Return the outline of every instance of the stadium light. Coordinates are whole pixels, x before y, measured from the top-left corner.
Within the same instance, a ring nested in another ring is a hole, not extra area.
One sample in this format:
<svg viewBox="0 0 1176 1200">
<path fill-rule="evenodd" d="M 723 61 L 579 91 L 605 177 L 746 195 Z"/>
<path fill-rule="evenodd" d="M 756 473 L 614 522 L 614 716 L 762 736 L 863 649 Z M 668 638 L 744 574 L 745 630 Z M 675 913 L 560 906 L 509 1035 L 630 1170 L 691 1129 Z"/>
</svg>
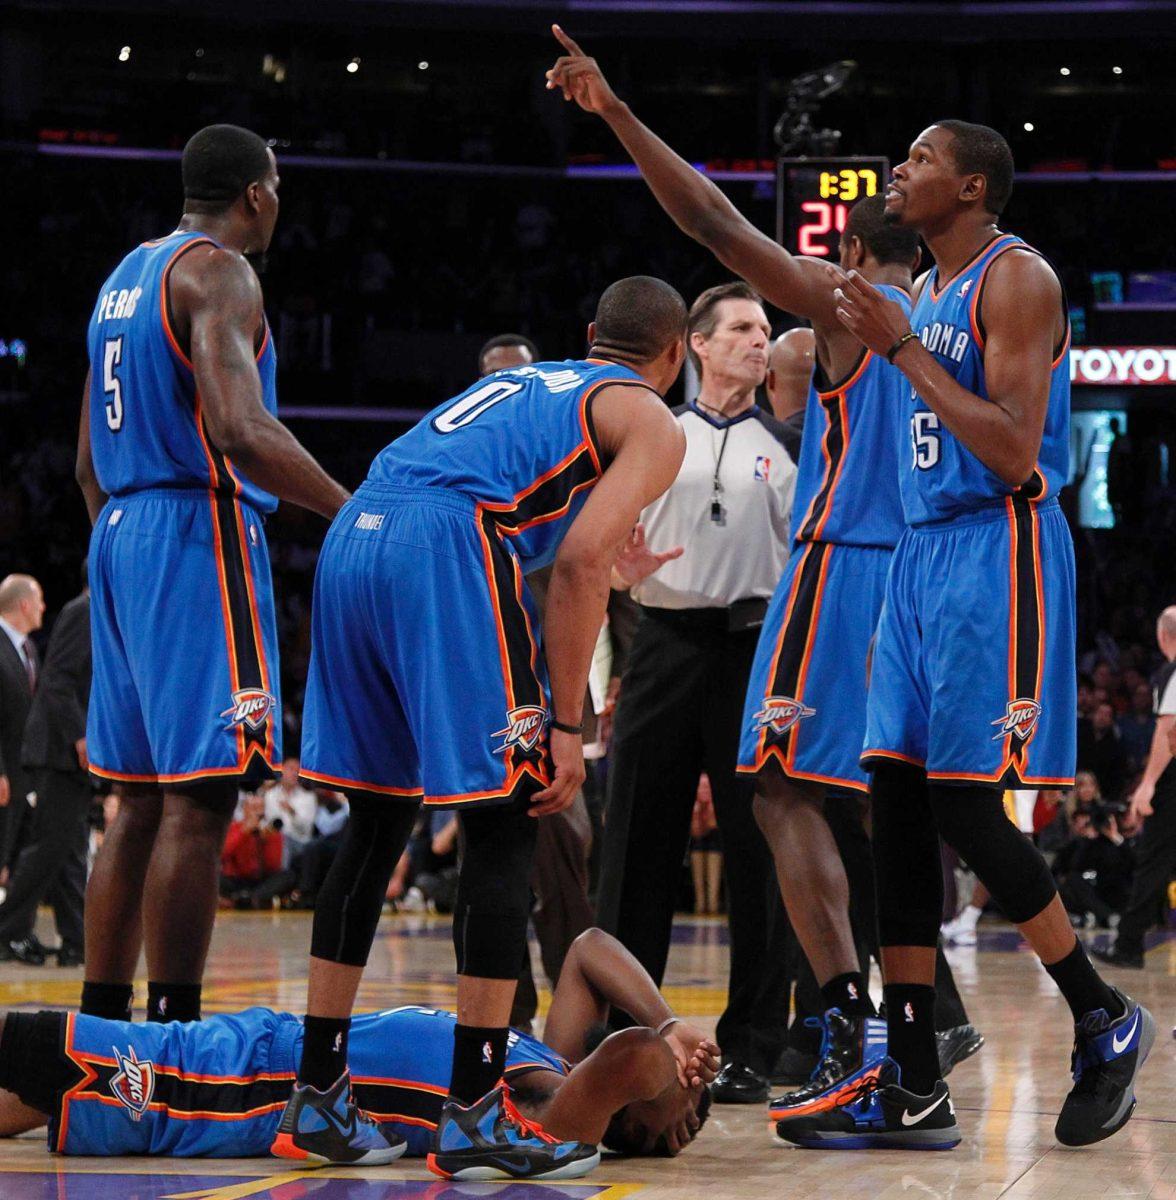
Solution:
<svg viewBox="0 0 1176 1200">
<path fill-rule="evenodd" d="M 118 56 L 118 61 L 123 62 L 129 61 L 131 54 L 131 47 L 128 45 L 124 45 L 120 50 Z"/>
<path fill-rule="evenodd" d="M 357 72 L 360 68 L 360 57 L 353 57 L 346 67 L 346 72 L 353 74 Z"/>
</svg>

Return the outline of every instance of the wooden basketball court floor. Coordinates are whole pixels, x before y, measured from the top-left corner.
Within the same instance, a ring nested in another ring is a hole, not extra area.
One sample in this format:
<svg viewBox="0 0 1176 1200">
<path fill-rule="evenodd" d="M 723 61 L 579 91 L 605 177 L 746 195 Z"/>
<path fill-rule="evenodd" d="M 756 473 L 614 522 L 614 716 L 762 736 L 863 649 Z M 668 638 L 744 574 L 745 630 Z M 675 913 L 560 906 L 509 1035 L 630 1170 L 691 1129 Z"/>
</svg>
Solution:
<svg viewBox="0 0 1176 1200">
<path fill-rule="evenodd" d="M 1111 979 L 1149 1005 L 1157 1021 L 1158 1038 L 1139 1085 L 1137 1115 L 1116 1137 L 1093 1148 L 1069 1151 L 1053 1141 L 1052 1125 L 1069 1083 L 1070 1020 L 1062 1000 L 1013 930 L 985 925 L 977 948 L 950 952 L 970 1017 L 989 1040 L 980 1053 L 955 1069 L 950 1082 L 965 1140 L 954 1152 L 819 1152 L 790 1147 L 773 1139 L 762 1107 L 716 1106 L 699 1140 L 676 1160 L 606 1160 L 588 1179 L 571 1183 L 452 1184 L 432 1178 L 419 1160 L 373 1170 L 301 1169 L 273 1160 L 66 1159 L 48 1154 L 40 1133 L 0 1143 L 0 1200 L 87 1200 L 114 1196 L 131 1200 L 236 1200 L 250 1196 L 273 1200 L 460 1200 L 495 1196 L 502 1200 L 635 1200 L 840 1197 L 981 1200 L 1089 1200 L 1126 1197 L 1176 1200 L 1176 934 L 1155 936 L 1144 972 L 1114 972 Z M 206 981 L 205 1011 L 230 1011 L 259 1004 L 299 1011 L 304 1005 L 309 916 L 292 914 L 220 914 Z M 385 916 L 360 995 L 361 1010 L 409 1003 L 451 1007 L 454 994 L 449 926 L 443 917 Z M 722 1008 L 728 956 L 725 927 L 711 919 L 678 919 L 665 990 L 676 1011 L 711 1029 Z M 76 1005 L 82 971 L 0 965 L 0 1008 L 32 1009 Z M 48 923 L 38 931 L 52 941 Z"/>
</svg>

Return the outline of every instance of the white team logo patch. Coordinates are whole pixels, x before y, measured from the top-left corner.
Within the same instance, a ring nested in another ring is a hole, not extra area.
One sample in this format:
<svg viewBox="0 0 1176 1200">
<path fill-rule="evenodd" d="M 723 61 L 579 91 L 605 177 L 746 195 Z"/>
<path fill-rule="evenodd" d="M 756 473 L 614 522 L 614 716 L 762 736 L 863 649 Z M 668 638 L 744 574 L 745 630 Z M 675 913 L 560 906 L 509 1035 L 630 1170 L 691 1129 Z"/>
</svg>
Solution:
<svg viewBox="0 0 1176 1200">
<path fill-rule="evenodd" d="M 1035 732 L 1042 710 L 1041 704 L 1031 698 L 1019 698 L 1008 702 L 1005 716 L 990 722 L 994 726 L 999 727 L 992 740 L 998 740 L 1010 734 L 1018 738 L 1023 744 L 1029 742 Z"/>
<path fill-rule="evenodd" d="M 549 719 L 547 711 L 544 707 L 527 705 L 514 708 L 507 713 L 507 726 L 490 736 L 504 738 L 503 743 L 494 750 L 495 754 L 502 753 L 514 746 L 518 746 L 525 752 L 533 751 L 541 742 Z"/>
<path fill-rule="evenodd" d="M 755 462 L 754 475 L 754 479 L 758 481 L 769 481 L 770 477 L 771 463 L 770 457 L 764 456 L 757 456 Z"/>
<path fill-rule="evenodd" d="M 276 698 L 261 688 L 248 688 L 235 691 L 232 696 L 233 704 L 219 715 L 228 719 L 225 729 L 231 729 L 244 725 L 256 731 L 262 728 L 269 714 L 276 706 Z"/>
<path fill-rule="evenodd" d="M 154 1065 L 149 1061 L 140 1062 L 133 1047 L 129 1048 L 128 1056 L 124 1056 L 115 1046 L 114 1051 L 119 1069 L 111 1079 L 109 1085 L 111 1093 L 128 1111 L 134 1121 L 139 1121 L 147 1111 L 153 1097 L 156 1079 Z"/>
<path fill-rule="evenodd" d="M 815 715 L 816 710 L 790 697 L 784 696 L 767 696 L 764 702 L 764 707 L 753 716 L 756 731 L 768 728 L 775 734 L 784 734 L 803 719 Z"/>
</svg>

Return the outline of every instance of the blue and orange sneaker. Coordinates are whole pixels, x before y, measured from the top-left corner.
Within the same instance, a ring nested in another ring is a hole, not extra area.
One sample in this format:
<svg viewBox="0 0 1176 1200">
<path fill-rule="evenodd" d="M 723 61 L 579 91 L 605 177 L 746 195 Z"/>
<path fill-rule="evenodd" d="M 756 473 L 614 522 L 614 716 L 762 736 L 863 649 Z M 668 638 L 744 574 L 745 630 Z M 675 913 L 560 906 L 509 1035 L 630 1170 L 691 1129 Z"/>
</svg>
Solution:
<svg viewBox="0 0 1176 1200">
<path fill-rule="evenodd" d="M 1071 1063 L 1074 1085 L 1066 1099 L 1055 1127 L 1055 1137 L 1066 1146 L 1083 1146 L 1105 1139 L 1119 1130 L 1130 1119 L 1135 1107 L 1134 1083 L 1155 1039 L 1155 1022 L 1149 1011 L 1117 989 L 1112 990 L 1125 1006 L 1124 1014 L 1112 1020 L 1104 1008 L 1088 1014 L 1075 1026 L 1075 1042 Z"/>
<path fill-rule="evenodd" d="M 875 1149 L 948 1150 L 957 1145 L 961 1138 L 947 1084 L 940 1078 L 929 1095 L 921 1096 L 902 1089 L 899 1066 L 889 1057 L 883 1059 L 875 1074 L 868 1075 L 850 1094 L 843 1096 L 835 1106 L 816 1113 L 779 1122 L 775 1130 L 782 1139 L 805 1148 L 830 1149 Z"/>
<path fill-rule="evenodd" d="M 426 1157 L 429 1169 L 443 1178 L 467 1181 L 510 1179 L 573 1179 L 585 1175 L 600 1162 L 600 1152 L 596 1146 L 575 1142 L 561 1142 L 536 1123 L 522 1116 L 512 1103 L 509 1086 L 504 1082 L 473 1105 L 464 1108 L 451 1100 L 445 1103 L 435 1136 L 435 1150 Z"/>
<path fill-rule="evenodd" d="M 769 1117 L 774 1122 L 786 1121 L 832 1109 L 844 1098 L 853 1094 L 868 1080 L 876 1077 L 887 1052 L 887 1025 L 883 1018 L 845 1016 L 838 1008 L 831 1008 L 820 1018 L 808 1018 L 806 1024 L 821 1028 L 822 1038 L 818 1064 L 808 1082 L 799 1089 L 769 1101 Z"/>
<path fill-rule="evenodd" d="M 407 1142 L 360 1111 L 351 1098 L 349 1073 L 345 1072 L 325 1093 L 307 1085 L 296 1084 L 283 1112 L 271 1150 L 274 1155 L 286 1158 L 351 1166 L 385 1165 L 401 1157 L 407 1149 Z"/>
</svg>

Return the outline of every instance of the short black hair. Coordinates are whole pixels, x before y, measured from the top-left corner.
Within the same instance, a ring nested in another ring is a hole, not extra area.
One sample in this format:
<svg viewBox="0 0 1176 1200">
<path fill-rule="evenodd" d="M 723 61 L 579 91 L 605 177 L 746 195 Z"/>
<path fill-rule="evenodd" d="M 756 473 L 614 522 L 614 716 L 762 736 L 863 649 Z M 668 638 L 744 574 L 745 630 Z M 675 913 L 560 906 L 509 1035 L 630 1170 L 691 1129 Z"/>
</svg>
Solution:
<svg viewBox="0 0 1176 1200">
<path fill-rule="evenodd" d="M 595 348 L 613 353 L 621 358 L 638 362 L 648 362 L 657 358 L 673 342 L 683 337 L 687 314 L 685 302 L 674 288 L 662 280 L 647 276 L 633 276 L 619 280 L 608 287 L 601 296 L 595 314 Z"/>
<path fill-rule="evenodd" d="M 733 281 L 707 289 L 696 298 L 689 311 L 687 325 L 687 349 L 695 370 L 701 372 L 701 363 L 690 344 L 692 336 L 696 331 L 705 337 L 709 337 L 714 333 L 718 320 L 718 306 L 727 299 L 746 300 L 763 305 L 763 300 L 755 290 L 743 281 Z"/>
<path fill-rule="evenodd" d="M 263 179 L 272 168 L 267 143 L 255 132 L 230 124 L 218 124 L 204 127 L 191 137 L 184 148 L 181 165 L 184 197 L 190 210 L 206 212 L 223 210 L 237 200 L 249 185 Z"/>
<path fill-rule="evenodd" d="M 485 357 L 492 350 L 500 347 L 513 346 L 520 346 L 528 351 L 533 362 L 539 360 L 539 352 L 537 346 L 528 338 L 521 334 L 505 333 L 490 338 L 480 349 L 477 360 L 478 370 L 482 371 Z"/>
<path fill-rule="evenodd" d="M 1012 193 L 1014 178 L 1014 162 L 1011 150 L 1006 140 L 999 132 L 987 126 L 953 119 L 935 121 L 934 126 L 953 134 L 951 153 L 960 175 L 981 174 L 986 178 L 985 209 L 996 217 L 1002 213 Z"/>
<path fill-rule="evenodd" d="M 887 222 L 885 218 L 885 196 L 881 193 L 860 200 L 850 209 L 842 239 L 857 236 L 877 261 L 882 265 L 895 264 L 909 266 L 914 262 L 919 246 L 919 236 L 914 230 Z"/>
<path fill-rule="evenodd" d="M 607 1149 L 618 1154 L 633 1157 L 644 1153 L 644 1141 L 636 1139 L 625 1127 L 624 1119 L 628 1106 L 626 1105 L 616 1112 L 611 1119 L 601 1140 L 601 1144 Z M 699 1126 L 694 1136 L 697 1137 L 707 1120 L 712 1105 L 712 1096 L 709 1086 L 703 1086 L 700 1092 L 695 1112 L 699 1120 Z M 652 1151 L 653 1155 L 667 1156 L 669 1152 L 664 1133 L 657 1138 Z"/>
</svg>

